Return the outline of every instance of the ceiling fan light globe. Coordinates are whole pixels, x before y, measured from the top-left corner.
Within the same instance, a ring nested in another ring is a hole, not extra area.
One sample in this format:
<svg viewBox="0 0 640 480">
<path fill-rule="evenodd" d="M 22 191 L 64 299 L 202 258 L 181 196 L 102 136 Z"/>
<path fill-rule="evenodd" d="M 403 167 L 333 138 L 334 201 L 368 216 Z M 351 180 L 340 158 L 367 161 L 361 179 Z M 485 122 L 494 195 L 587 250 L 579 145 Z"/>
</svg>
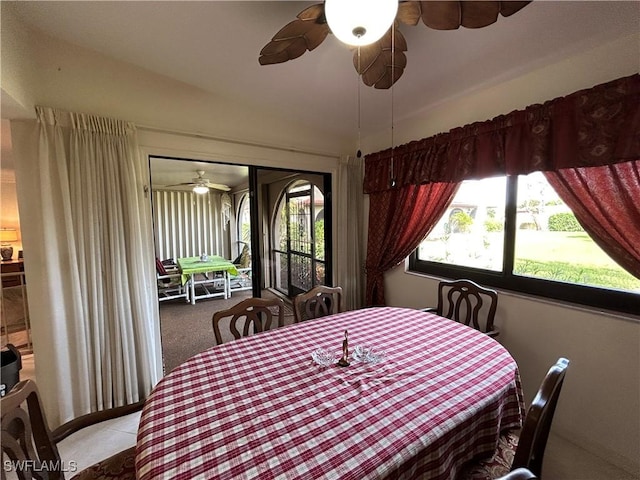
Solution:
<svg viewBox="0 0 640 480">
<path fill-rule="evenodd" d="M 329 26 L 333 34 L 341 41 L 349 45 L 360 46 L 368 45 L 380 39 L 387 31 L 392 24 L 397 14 L 398 0 L 325 0 L 325 15 Z"/>
<path fill-rule="evenodd" d="M 198 185 L 193 187 L 193 192 L 197 194 L 204 194 L 208 193 L 209 189 L 207 186 L 202 185 Z"/>
</svg>

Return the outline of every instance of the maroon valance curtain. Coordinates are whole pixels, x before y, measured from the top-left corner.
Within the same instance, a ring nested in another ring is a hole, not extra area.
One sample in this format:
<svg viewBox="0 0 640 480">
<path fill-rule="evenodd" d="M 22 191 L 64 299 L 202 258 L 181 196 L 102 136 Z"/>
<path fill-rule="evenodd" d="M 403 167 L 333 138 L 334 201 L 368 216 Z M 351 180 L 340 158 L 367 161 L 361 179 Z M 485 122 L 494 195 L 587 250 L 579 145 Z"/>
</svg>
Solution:
<svg viewBox="0 0 640 480">
<path fill-rule="evenodd" d="M 526 174 L 536 171 L 556 171 L 560 169 L 607 165 L 640 158 L 640 74 L 619 79 L 540 104 L 533 105 L 487 121 L 475 123 L 394 148 L 393 153 L 393 173 L 391 166 L 391 148 L 365 157 L 364 192 L 371 193 L 391 188 L 389 179 L 393 177 L 399 187 L 426 183 L 451 182 L 505 175 Z"/>
<path fill-rule="evenodd" d="M 384 272 L 397 265 L 416 248 L 442 215 L 461 181 L 496 176 L 526 174 L 536 171 L 561 172 L 547 177 L 563 200 L 574 210 L 578 219 L 605 251 L 634 275 L 638 275 L 638 241 L 640 219 L 637 208 L 639 194 L 636 162 L 640 157 L 640 75 L 636 74 L 486 121 L 472 124 L 394 148 L 376 153 L 365 156 L 364 192 L 370 194 L 370 206 L 367 259 L 367 305 L 385 304 L 383 278 Z M 614 236 L 605 233 L 616 222 L 616 213 L 622 204 L 626 205 L 622 226 Z M 593 214 L 593 203 L 602 203 L 605 214 Z M 622 182 L 604 178 L 612 174 L 624 175 L 626 181 Z M 608 188 L 619 188 L 617 195 L 605 195 Z M 590 168 L 617 164 L 622 164 L 612 169 Z M 411 203 L 419 196 L 419 204 Z M 415 214 L 419 219 L 407 218 Z"/>
</svg>

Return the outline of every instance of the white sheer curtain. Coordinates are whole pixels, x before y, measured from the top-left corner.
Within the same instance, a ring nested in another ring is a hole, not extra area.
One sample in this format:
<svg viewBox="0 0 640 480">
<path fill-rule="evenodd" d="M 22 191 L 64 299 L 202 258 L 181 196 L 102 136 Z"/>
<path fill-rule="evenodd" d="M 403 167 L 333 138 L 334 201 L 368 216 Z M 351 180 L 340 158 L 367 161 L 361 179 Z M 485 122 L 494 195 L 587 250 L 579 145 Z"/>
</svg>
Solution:
<svg viewBox="0 0 640 480">
<path fill-rule="evenodd" d="M 343 288 L 343 309 L 348 310 L 361 308 L 363 304 L 364 279 L 363 262 L 364 255 L 363 248 L 364 217 L 363 170 L 363 162 L 361 158 L 351 157 L 340 160 L 338 172 L 339 193 L 341 201 L 337 213 L 338 257 L 337 284 Z"/>
<path fill-rule="evenodd" d="M 149 200 L 145 198 L 145 186 L 148 182 L 148 168 L 138 154 L 135 126 L 120 121 L 38 107 L 36 122 L 11 122 L 20 210 L 27 282 L 29 291 L 36 373 L 49 421 L 53 426 L 88 412 L 134 402 L 146 396 L 162 374 Z"/>
</svg>

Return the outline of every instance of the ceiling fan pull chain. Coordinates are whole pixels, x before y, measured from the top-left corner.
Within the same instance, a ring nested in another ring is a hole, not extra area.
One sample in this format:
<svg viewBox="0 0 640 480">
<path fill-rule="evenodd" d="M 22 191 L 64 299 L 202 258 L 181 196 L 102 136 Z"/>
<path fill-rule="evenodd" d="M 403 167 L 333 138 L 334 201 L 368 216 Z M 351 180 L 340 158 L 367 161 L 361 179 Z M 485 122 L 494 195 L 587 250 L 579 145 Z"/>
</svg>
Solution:
<svg viewBox="0 0 640 480">
<path fill-rule="evenodd" d="M 357 88 L 357 98 L 358 118 L 357 123 L 358 131 L 358 135 L 357 144 L 358 146 L 356 155 L 358 159 L 362 157 L 361 144 L 361 92 L 360 88 L 361 80 L 361 49 L 359 44 L 357 48 L 358 60 L 358 74 L 357 79 L 358 83 Z"/>
<path fill-rule="evenodd" d="M 390 181 L 390 185 L 393 189 L 396 185 L 394 162 L 394 106 L 395 62 L 395 22 L 393 22 L 391 26 L 391 150 Z"/>
</svg>

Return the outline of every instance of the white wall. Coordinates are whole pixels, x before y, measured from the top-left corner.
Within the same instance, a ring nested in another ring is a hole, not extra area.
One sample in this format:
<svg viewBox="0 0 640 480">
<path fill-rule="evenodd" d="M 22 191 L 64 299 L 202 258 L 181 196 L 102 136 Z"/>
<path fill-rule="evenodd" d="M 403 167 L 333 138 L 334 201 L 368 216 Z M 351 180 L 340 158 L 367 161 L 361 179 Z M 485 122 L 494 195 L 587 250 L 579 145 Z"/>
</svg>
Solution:
<svg viewBox="0 0 640 480">
<path fill-rule="evenodd" d="M 548 368 L 561 356 L 566 356 L 571 362 L 554 422 L 553 431 L 586 449 L 636 474 L 640 468 L 640 317 L 614 315 L 594 310 L 572 307 L 500 291 L 497 324 L 501 330 L 499 340 L 512 354 L 520 367 L 527 401 L 531 400 Z M 440 106 L 409 122 L 401 124 L 394 130 L 401 143 L 422 138 L 476 121 L 483 120 L 617 78 L 637 73 L 640 66 L 640 35 L 633 35 L 565 61 L 544 67 L 511 81 L 474 92 Z M 389 305 L 413 307 L 435 306 L 437 280 L 405 272 L 402 264 L 385 275 L 385 295 Z M 388 148 L 382 137 L 366 139 L 370 151 Z"/>
<path fill-rule="evenodd" d="M 33 63 L 34 57 L 30 35 L 13 16 L 7 14 L 3 11 L 0 17 L 1 25 L 0 31 L 1 37 L 0 45 L 2 56 L 2 65 L 1 74 L 3 118 L 30 118 L 36 117 L 32 107 L 35 103 L 35 85 L 37 81 L 36 69 Z"/>
<path fill-rule="evenodd" d="M 8 12 L 3 10 L 2 21 L 2 90 L 33 112 L 33 105 L 48 106 L 70 111 L 113 117 L 138 124 L 215 136 L 221 139 L 240 140 L 254 144 L 322 152 L 337 156 L 343 151 L 350 151 L 353 145 L 351 132 L 346 132 L 342 138 L 336 138 L 334 134 L 304 125 L 287 117 L 287 111 L 261 111 L 250 105 L 245 105 L 108 57 L 93 51 L 52 38 L 39 32 L 27 30 Z"/>
</svg>

